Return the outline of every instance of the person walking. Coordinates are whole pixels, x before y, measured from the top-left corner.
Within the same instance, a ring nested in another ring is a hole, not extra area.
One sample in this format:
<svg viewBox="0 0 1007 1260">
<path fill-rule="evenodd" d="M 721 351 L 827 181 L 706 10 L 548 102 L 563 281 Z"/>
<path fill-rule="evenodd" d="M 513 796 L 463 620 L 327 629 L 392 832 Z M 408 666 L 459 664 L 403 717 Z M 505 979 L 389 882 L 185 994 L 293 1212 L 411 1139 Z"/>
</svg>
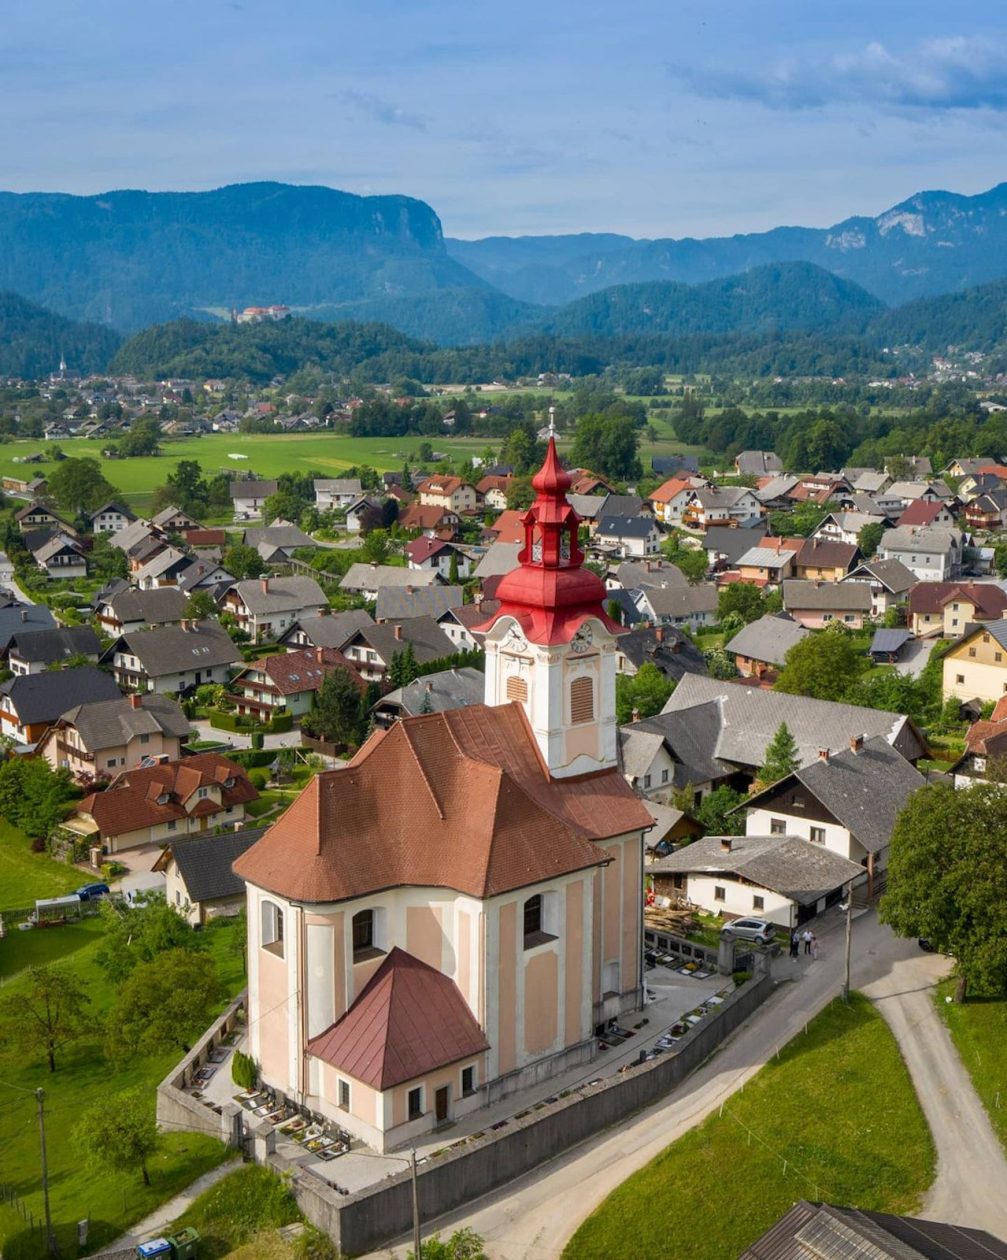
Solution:
<svg viewBox="0 0 1007 1260">
<path fill-rule="evenodd" d="M 804 955 L 810 955 L 812 951 L 812 943 L 813 937 L 810 929 L 806 929 L 803 935 L 804 949 Z"/>
<path fill-rule="evenodd" d="M 789 946 L 790 957 L 797 959 L 799 956 L 800 936 L 796 928 L 791 931 Z"/>
<path fill-rule="evenodd" d="M 819 954 L 818 940 L 816 935 L 812 933 L 811 946 L 812 958 L 817 961 Z"/>
</svg>

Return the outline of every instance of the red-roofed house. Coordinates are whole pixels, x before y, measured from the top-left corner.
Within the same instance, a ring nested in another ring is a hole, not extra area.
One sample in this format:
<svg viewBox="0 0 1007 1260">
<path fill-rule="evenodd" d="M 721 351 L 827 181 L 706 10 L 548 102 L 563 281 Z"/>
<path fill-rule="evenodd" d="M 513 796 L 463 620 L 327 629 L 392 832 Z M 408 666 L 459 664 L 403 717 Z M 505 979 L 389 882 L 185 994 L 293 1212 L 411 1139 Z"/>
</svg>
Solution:
<svg viewBox="0 0 1007 1260">
<path fill-rule="evenodd" d="M 92 793 L 77 804 L 75 813 L 65 825 L 76 832 L 93 837 L 110 854 L 151 842 L 165 844 L 176 838 L 242 822 L 245 816 L 245 804 L 258 798 L 244 768 L 218 754 L 204 753 L 178 760 L 120 773 L 103 792 Z"/>
<path fill-rule="evenodd" d="M 439 507 L 412 502 L 399 514 L 398 523 L 405 531 L 416 530 L 429 537 L 452 538 L 456 536 L 460 523 L 460 518 L 457 512 Z"/>
<path fill-rule="evenodd" d="M 524 542 L 524 519 L 527 513 L 523 510 L 509 509 L 500 514 L 486 529 L 485 533 L 497 542 L 514 543 Z"/>
<path fill-rule="evenodd" d="M 337 649 L 318 647 L 262 658 L 244 667 L 229 684 L 239 714 L 252 716 L 265 721 L 280 712 L 289 712 L 296 718 L 303 716 L 311 707 L 315 694 L 328 674 L 339 668 L 347 669 L 358 689 L 363 692 L 367 686 L 350 661 Z"/>
<path fill-rule="evenodd" d="M 922 497 L 911 502 L 896 520 L 896 526 L 928 526 L 933 525 L 949 528 L 955 525 L 954 517 L 946 505 L 941 501 L 930 501 Z"/>
<path fill-rule="evenodd" d="M 486 703 L 405 718 L 374 734 L 347 767 L 317 775 L 291 807 L 233 866 L 246 885 L 249 917 L 249 1048 L 267 1085 L 329 1117 L 380 1151 L 392 1149 L 526 1085 L 590 1062 L 597 1052 L 596 1025 L 641 1007 L 642 837 L 653 821 L 619 771 L 615 706 L 617 627 L 604 612 L 605 586 L 584 564 L 577 542 L 578 518 L 564 495 L 569 486 L 551 440 L 546 464 L 537 477 L 519 565 L 500 582 L 501 604 L 478 627 L 486 646 Z"/>
<path fill-rule="evenodd" d="M 672 477 L 655 490 L 649 497 L 656 519 L 667 525 L 680 525 L 682 521 L 682 514 L 689 500 L 689 493 L 698 485 L 703 484 L 701 478 Z"/>
<path fill-rule="evenodd" d="M 452 542 L 434 537 L 421 536 L 406 545 L 405 550 L 409 569 L 432 569 L 438 572 L 443 579 L 448 580 L 451 573 L 452 556 L 456 558 L 457 576 L 462 579 L 469 577 L 473 567 L 469 555 Z"/>
<path fill-rule="evenodd" d="M 514 480 L 513 475 L 487 475 L 477 483 L 475 489 L 486 507 L 493 510 L 504 510 L 507 506 L 507 492 Z"/>
<path fill-rule="evenodd" d="M 909 627 L 917 638 L 939 633 L 948 638 L 961 638 L 969 624 L 1002 618 L 1007 610 L 1007 595 L 993 583 L 962 582 L 958 583 L 919 582 L 910 590 L 907 609 Z"/>
<path fill-rule="evenodd" d="M 478 498 L 475 487 L 458 477 L 452 476 L 437 477 L 433 476 L 420 483 L 417 487 L 421 504 L 453 511 L 460 514 L 475 511 L 478 505 Z"/>
</svg>

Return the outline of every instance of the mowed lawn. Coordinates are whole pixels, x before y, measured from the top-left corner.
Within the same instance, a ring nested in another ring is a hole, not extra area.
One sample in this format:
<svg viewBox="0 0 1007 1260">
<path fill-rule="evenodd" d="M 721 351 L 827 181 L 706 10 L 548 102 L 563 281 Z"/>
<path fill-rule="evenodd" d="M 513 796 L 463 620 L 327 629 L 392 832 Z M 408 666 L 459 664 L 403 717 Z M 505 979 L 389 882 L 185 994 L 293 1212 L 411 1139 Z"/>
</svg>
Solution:
<svg viewBox="0 0 1007 1260">
<path fill-rule="evenodd" d="M 29 839 L 20 831 L 0 818 L 0 915 L 4 910 L 32 908 L 36 899 L 59 896 L 74 891 L 88 881 L 86 876 L 68 864 L 54 861 L 45 854 L 32 853 Z"/>
<path fill-rule="evenodd" d="M 953 994 L 956 982 L 949 981 L 939 986 L 935 996 L 939 1012 L 947 1025 L 959 1054 L 988 1113 L 1002 1144 L 1007 1148 L 1007 997 L 974 997 L 961 1004 L 946 1001 Z"/>
<path fill-rule="evenodd" d="M 53 952 L 58 943 L 66 966 L 83 980 L 90 995 L 95 1035 L 73 1043 L 57 1054 L 57 1072 L 50 1074 L 41 1056 L 32 1062 L 0 1056 L 0 1178 L 12 1185 L 37 1221 L 42 1213 L 36 1104 L 32 1093 L 39 1085 L 46 1090 L 47 1138 L 51 1204 L 62 1255 L 76 1255 L 76 1221 L 90 1218 L 89 1250 L 96 1250 L 231 1154 L 221 1142 L 179 1130 L 165 1133 L 163 1149 L 150 1164 L 152 1186 L 144 1188 L 139 1174 L 121 1174 L 85 1167 L 72 1146 L 71 1135 L 76 1120 L 87 1107 L 109 1100 L 118 1092 L 137 1085 L 148 1086 L 153 1109 L 155 1086 L 181 1056 L 181 1050 L 133 1058 L 124 1064 L 109 1065 L 102 1051 L 101 1022 L 114 1001 L 115 990 L 94 961 L 101 938 L 101 920 L 91 919 L 82 924 L 16 934 L 15 938 L 0 942 L 0 959 L 10 945 L 19 964 L 37 960 L 56 961 Z M 6 1260 L 35 1260 L 46 1252 L 37 1235 L 30 1235 L 17 1212 L 6 1206 L 0 1207 L 0 1250 Z M 225 923 L 204 932 L 227 993 L 234 994 L 244 986 L 240 954 L 232 948 L 233 926 Z M 25 977 L 15 977 L 2 991 L 17 991 Z"/>
<path fill-rule="evenodd" d="M 569 1260 L 732 1260 L 801 1198 L 899 1213 L 913 1213 L 933 1178 L 935 1158 L 931 1137 L 894 1038 L 881 1017 L 865 999 L 855 995 L 848 1007 L 836 1001 L 724 1105 L 723 1115 L 715 1113 L 621 1185 L 579 1228 L 563 1254 Z"/>
</svg>

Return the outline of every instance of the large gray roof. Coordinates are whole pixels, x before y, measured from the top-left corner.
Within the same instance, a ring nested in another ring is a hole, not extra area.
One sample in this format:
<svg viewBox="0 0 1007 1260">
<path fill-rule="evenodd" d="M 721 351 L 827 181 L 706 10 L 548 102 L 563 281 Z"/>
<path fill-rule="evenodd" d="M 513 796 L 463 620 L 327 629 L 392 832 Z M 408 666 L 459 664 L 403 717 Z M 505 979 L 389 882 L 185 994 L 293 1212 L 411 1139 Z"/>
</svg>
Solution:
<svg viewBox="0 0 1007 1260">
<path fill-rule="evenodd" d="M 714 613 L 718 606 L 718 591 L 712 584 L 702 583 L 683 587 L 648 587 L 642 588 L 637 599 L 638 607 L 644 598 L 656 617 L 686 617 L 692 614 Z"/>
<path fill-rule="evenodd" d="M 222 626 L 215 620 L 208 619 L 188 624 L 192 627 L 186 630 L 180 623 L 126 632 L 106 654 L 108 660 L 119 645 L 124 643 L 128 652 L 138 658 L 145 673 L 149 678 L 223 665 L 238 664 L 242 659 L 240 651 Z"/>
<path fill-rule="evenodd" d="M 474 667 L 461 667 L 437 672 L 422 676 L 407 686 L 398 688 L 390 692 L 378 702 L 375 708 L 395 708 L 405 715 L 414 715 L 424 712 L 440 712 L 483 703 L 485 691 L 485 678 L 483 673 Z"/>
<path fill-rule="evenodd" d="M 607 515 L 599 521 L 596 537 L 601 538 L 627 538 L 646 539 L 658 528 L 653 518 L 646 516 L 639 516 L 631 517 L 625 516 Z"/>
<path fill-rule="evenodd" d="M 176 701 L 170 697 L 151 693 L 134 698 L 139 700 L 139 707 L 134 707 L 131 698 L 126 697 L 77 705 L 61 713 L 61 720 L 74 726 L 85 748 L 90 752 L 124 744 L 140 735 L 160 733 L 183 739 L 188 737 L 192 726 Z"/>
<path fill-rule="evenodd" d="M 754 546 L 758 545 L 761 539 L 765 537 L 767 532 L 766 527 L 761 525 L 750 528 L 733 528 L 725 526 L 713 525 L 705 533 L 702 544 L 708 554 L 723 555 L 727 563 L 733 566 L 741 555 Z"/>
<path fill-rule="evenodd" d="M 646 774 L 665 741 L 664 735 L 658 732 L 640 729 L 631 725 L 619 729 L 619 754 L 622 771 L 628 777 L 635 780 Z"/>
<path fill-rule="evenodd" d="M 48 606 L 31 604 L 14 604 L 0 609 L 0 651 L 5 651 L 11 639 L 16 635 L 23 635 L 31 631 L 43 631 L 55 628 L 56 623 Z"/>
<path fill-rule="evenodd" d="M 886 531 L 879 546 L 879 551 L 888 555 L 895 552 L 923 554 L 948 554 L 961 546 L 962 538 L 961 533 L 957 530 L 940 527 L 924 527 L 902 526 Z"/>
<path fill-rule="evenodd" d="M 395 587 L 383 587 L 378 591 L 375 609 L 375 620 L 380 621 L 399 620 L 426 615 L 438 618 L 452 608 L 460 607 L 463 602 L 462 588 L 458 586 L 443 586 L 433 584 L 424 588 L 411 590 Z"/>
<path fill-rule="evenodd" d="M 487 550 L 480 560 L 474 572 L 474 576 L 480 579 L 504 575 L 510 572 L 518 566 L 518 555 L 522 548 L 521 543 L 498 542 L 493 543 Z"/>
<path fill-rule="evenodd" d="M 396 654 L 404 651 L 410 643 L 417 661 L 420 665 L 452 656 L 457 650 L 455 645 L 434 619 L 428 616 L 421 616 L 397 622 L 362 627 L 353 637 L 351 642 L 359 637 L 377 652 L 382 661 L 388 664 Z M 400 638 L 396 634 L 396 627 L 400 632 Z"/>
<path fill-rule="evenodd" d="M 793 835 L 730 836 L 707 836 L 647 867 L 649 873 L 730 873 L 789 898 L 802 905 L 812 904 L 838 887 L 862 875 L 864 868 L 821 845 Z"/>
<path fill-rule="evenodd" d="M 108 602 L 116 618 L 125 625 L 139 620 L 152 625 L 180 621 L 184 615 L 187 598 L 181 591 L 173 587 L 162 587 L 147 591 L 131 589 L 120 590 L 109 598 Z"/>
<path fill-rule="evenodd" d="M 91 626 L 77 626 L 44 630 L 33 629 L 25 633 L 18 633 L 12 636 L 10 647 L 16 649 L 17 655 L 22 661 L 50 665 L 80 654 L 97 657 L 101 649 L 100 640 Z"/>
<path fill-rule="evenodd" d="M 679 567 L 666 560 L 657 558 L 650 560 L 623 560 L 616 569 L 616 578 L 623 588 L 629 589 L 645 586 L 664 586 L 683 587 L 688 585 L 688 579 Z"/>
<path fill-rule="evenodd" d="M 638 669 L 645 663 L 652 663 L 667 677 L 677 682 L 685 673 L 709 673 L 704 653 L 681 631 L 672 626 L 652 627 L 636 626 L 630 631 L 619 636 L 616 650 Z"/>
<path fill-rule="evenodd" d="M 232 864 L 265 834 L 265 828 L 252 828 L 234 832 L 175 840 L 169 846 L 191 901 L 196 903 L 242 894 L 246 882 L 232 870 Z"/>
<path fill-rule="evenodd" d="M 281 638 L 281 642 L 287 643 L 299 628 L 308 637 L 312 646 L 325 647 L 340 650 L 359 628 L 374 625 L 374 620 L 365 609 L 355 609 L 346 611 L 307 616 L 299 619 Z"/>
<path fill-rule="evenodd" d="M 439 581 L 437 571 L 433 569 L 412 569 L 396 566 L 353 563 L 340 581 L 341 589 L 351 591 L 379 590 L 384 587 L 417 588 L 429 586 Z"/>
<path fill-rule="evenodd" d="M 910 796 L 927 782 L 923 776 L 881 736 L 865 740 L 858 751 L 847 748 L 824 759 L 820 758 L 796 771 L 794 776 L 868 851 L 877 852 L 888 844 L 898 814 Z M 790 780 L 784 780 L 747 801 L 751 806 L 779 791 Z"/>
<path fill-rule="evenodd" d="M 848 574 L 844 581 L 872 579 L 883 585 L 893 594 L 901 594 L 910 590 L 918 581 L 917 576 L 899 560 L 894 558 L 886 560 L 876 560 L 863 562 Z"/>
<path fill-rule="evenodd" d="M 902 714 L 771 691 L 737 682 L 725 682 L 689 673 L 680 681 L 658 720 L 673 714 L 680 729 L 689 732 L 694 743 L 708 756 L 749 768 L 762 767 L 766 749 L 782 722 L 787 724 L 797 744 L 799 759 L 803 765 L 816 759 L 821 748 L 841 749 L 848 746 L 850 738 L 882 736 L 906 758 L 914 760 L 926 753 L 926 745 L 912 721 Z M 717 715 L 711 725 L 710 712 Z"/>
<path fill-rule="evenodd" d="M 597 514 L 599 522 L 611 517 L 635 517 L 643 513 L 648 519 L 652 519 L 651 505 L 636 495 L 623 495 L 611 493 L 604 497 L 604 501 Z"/>
<path fill-rule="evenodd" d="M 775 665 L 782 665 L 789 649 L 812 633 L 788 617 L 779 615 L 766 615 L 743 627 L 725 646 L 726 652 Z"/>
<path fill-rule="evenodd" d="M 794 609 L 869 613 L 872 606 L 872 597 L 869 584 L 865 582 L 846 583 L 797 579 L 785 579 L 782 584 L 783 602 L 785 610 Z"/>
<path fill-rule="evenodd" d="M 662 736 L 675 762 L 673 786 L 679 787 L 723 780 L 735 772 L 736 768 L 716 755 L 717 739 L 721 724 L 720 708 L 715 700 L 680 712 L 665 712 L 620 729 L 623 735 L 644 731 Z"/>
<path fill-rule="evenodd" d="M 9 698 L 9 703 L 22 725 L 53 721 L 70 705 L 121 697 L 121 693 L 112 676 L 94 666 L 88 666 L 16 676 L 0 685 L 0 694 Z"/>
<path fill-rule="evenodd" d="M 257 549 L 262 543 L 272 548 L 279 548 L 289 550 L 300 547 L 318 547 L 317 542 L 297 526 L 290 524 L 274 524 L 266 527 L 246 529 L 243 534 L 243 544 Z"/>
<path fill-rule="evenodd" d="M 229 493 L 232 500 L 248 498 L 258 499 L 273 496 L 277 491 L 277 482 L 273 480 L 232 480 L 229 485 Z"/>
<path fill-rule="evenodd" d="M 264 579 L 250 579 L 237 582 L 234 587 L 251 615 L 264 615 L 288 611 L 297 611 L 308 608 L 326 606 L 328 601 L 319 583 L 311 577 L 284 577 Z M 265 581 L 267 589 L 262 589 Z"/>
</svg>

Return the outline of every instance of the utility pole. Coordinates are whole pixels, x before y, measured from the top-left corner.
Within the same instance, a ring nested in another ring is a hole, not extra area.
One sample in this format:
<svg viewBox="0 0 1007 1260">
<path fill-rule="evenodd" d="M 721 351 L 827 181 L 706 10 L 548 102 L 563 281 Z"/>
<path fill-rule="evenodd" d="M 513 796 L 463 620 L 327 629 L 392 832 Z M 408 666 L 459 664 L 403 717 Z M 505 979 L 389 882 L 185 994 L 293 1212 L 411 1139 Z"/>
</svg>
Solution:
<svg viewBox="0 0 1007 1260">
<path fill-rule="evenodd" d="M 421 1243 L 420 1220 L 418 1198 L 416 1151 L 414 1147 L 411 1151 L 411 1174 L 413 1218 L 413 1250 L 414 1260 L 421 1260 Z"/>
<path fill-rule="evenodd" d="M 842 991 L 842 998 L 845 1004 L 849 1002 L 850 988 L 851 958 L 852 914 L 852 898 L 853 886 L 851 881 L 847 888 L 846 922 L 845 933 L 845 956 L 844 979 Z"/>
<path fill-rule="evenodd" d="M 40 1086 L 35 1092 L 37 1102 L 40 1137 L 41 1170 L 48 1254 L 53 1257 L 58 1256 L 58 1248 L 51 1217 L 49 1197 L 47 1157 L 45 1133 L 44 1110 L 45 1091 Z"/>
</svg>

